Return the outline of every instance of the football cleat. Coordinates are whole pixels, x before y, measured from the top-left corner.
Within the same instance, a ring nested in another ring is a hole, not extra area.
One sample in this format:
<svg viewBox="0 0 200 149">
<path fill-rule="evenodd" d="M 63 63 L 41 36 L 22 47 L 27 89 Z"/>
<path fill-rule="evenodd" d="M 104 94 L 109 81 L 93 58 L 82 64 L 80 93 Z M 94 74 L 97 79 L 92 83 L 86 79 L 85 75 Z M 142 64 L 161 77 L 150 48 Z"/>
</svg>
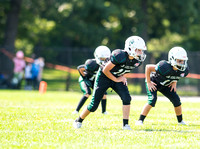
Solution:
<svg viewBox="0 0 200 149">
<path fill-rule="evenodd" d="M 177 123 L 180 125 L 187 125 L 183 120 L 180 122 Z"/>
<path fill-rule="evenodd" d="M 143 125 L 143 121 L 141 120 L 137 120 L 139 121 L 136 121 L 135 125 Z"/>
<path fill-rule="evenodd" d="M 130 126 L 131 125 L 125 124 L 127 125 L 123 126 L 123 130 L 132 130 Z"/>
<path fill-rule="evenodd" d="M 78 114 L 79 112 L 75 110 L 75 111 L 72 112 L 72 114 Z"/>
<path fill-rule="evenodd" d="M 101 114 L 107 115 L 109 113 L 106 111 Z"/>
<path fill-rule="evenodd" d="M 76 119 L 73 124 L 73 127 L 77 129 L 81 128 L 82 127 L 82 123 L 81 122 L 77 122 Z"/>
</svg>

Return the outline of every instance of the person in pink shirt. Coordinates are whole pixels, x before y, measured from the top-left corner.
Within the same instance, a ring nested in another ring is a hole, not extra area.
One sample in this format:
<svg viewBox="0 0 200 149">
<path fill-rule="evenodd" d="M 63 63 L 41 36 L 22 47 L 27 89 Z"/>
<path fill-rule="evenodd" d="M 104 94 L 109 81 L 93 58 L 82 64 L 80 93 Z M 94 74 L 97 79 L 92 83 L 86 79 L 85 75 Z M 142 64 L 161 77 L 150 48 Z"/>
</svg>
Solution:
<svg viewBox="0 0 200 149">
<path fill-rule="evenodd" d="M 24 53 L 22 51 L 18 51 L 16 54 L 16 57 L 13 58 L 14 66 L 14 75 L 12 81 L 11 81 L 13 88 L 18 89 L 20 89 L 21 85 L 21 82 L 23 78 L 24 70 L 24 69 L 26 65 L 24 58 Z"/>
</svg>

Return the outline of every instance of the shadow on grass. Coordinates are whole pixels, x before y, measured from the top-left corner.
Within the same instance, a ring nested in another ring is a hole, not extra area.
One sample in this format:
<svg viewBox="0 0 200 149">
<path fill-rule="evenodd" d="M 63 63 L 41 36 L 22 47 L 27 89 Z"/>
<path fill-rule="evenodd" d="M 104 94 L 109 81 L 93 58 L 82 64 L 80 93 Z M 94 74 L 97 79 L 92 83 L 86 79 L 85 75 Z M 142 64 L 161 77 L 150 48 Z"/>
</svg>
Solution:
<svg viewBox="0 0 200 149">
<path fill-rule="evenodd" d="M 200 127 L 200 123 L 199 125 L 197 124 L 193 124 L 183 125 L 173 124 L 169 124 L 167 125 L 169 126 L 176 126 L 177 125 L 177 126 L 190 127 Z M 152 124 L 150 124 L 154 126 L 159 125 L 166 125 L 168 124 Z"/>
<path fill-rule="evenodd" d="M 186 126 L 192 127 L 196 126 L 194 127 L 200 127 L 200 125 L 194 124 L 190 124 Z"/>
<path fill-rule="evenodd" d="M 182 127 L 187 128 L 196 127 L 200 127 L 200 125 L 195 124 L 183 125 L 177 125 L 179 124 L 175 125 L 173 124 L 169 125 L 168 123 L 169 129 L 163 128 L 156 128 L 158 129 L 154 128 L 143 128 L 141 127 L 140 129 L 136 129 L 135 131 L 139 131 L 150 132 L 160 132 L 158 131 L 163 132 L 173 132 L 188 133 L 193 133 L 197 131 L 198 130 L 194 130 L 197 128 L 195 128 L 192 130 L 182 130 L 174 128 L 169 128 L 172 126 L 176 126 L 178 128 L 182 128 L 180 127 L 184 128 Z M 162 124 L 150 124 L 153 126 L 157 126 Z"/>
<path fill-rule="evenodd" d="M 193 133 L 197 131 L 195 130 L 181 130 L 167 129 L 138 129 L 134 131 L 148 132 L 173 132 L 186 133 Z"/>
<path fill-rule="evenodd" d="M 157 132 L 169 132 L 184 133 L 193 133 L 197 131 L 195 130 L 181 130 L 167 129 L 134 129 L 133 127 L 133 130 L 124 130 L 120 128 L 115 128 L 119 131 L 123 131 L 136 132 L 150 132 L 148 133 Z M 102 128 L 102 130 L 106 131 L 115 130 L 113 127 L 113 129 L 109 128 L 104 128 L 106 127 Z"/>
</svg>

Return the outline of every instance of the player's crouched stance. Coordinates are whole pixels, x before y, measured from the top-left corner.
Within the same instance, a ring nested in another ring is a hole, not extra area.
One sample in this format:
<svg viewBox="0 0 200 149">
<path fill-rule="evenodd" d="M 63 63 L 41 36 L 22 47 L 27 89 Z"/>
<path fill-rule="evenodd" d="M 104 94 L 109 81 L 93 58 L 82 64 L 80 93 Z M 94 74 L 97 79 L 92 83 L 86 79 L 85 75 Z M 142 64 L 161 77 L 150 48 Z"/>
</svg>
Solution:
<svg viewBox="0 0 200 149">
<path fill-rule="evenodd" d="M 78 104 L 76 110 L 71 113 L 75 114 L 78 114 L 80 109 L 81 109 L 84 104 L 91 94 L 91 89 L 93 89 L 96 74 L 100 66 L 101 65 L 102 65 L 107 61 L 109 60 L 111 53 L 110 49 L 108 47 L 104 46 L 98 46 L 95 50 L 94 55 L 95 59 L 88 59 L 85 63 L 85 64 L 78 66 L 78 70 L 80 74 L 79 81 L 79 83 L 81 90 L 84 94 Z M 102 109 L 102 114 L 107 114 L 106 107 L 107 100 L 106 98 L 106 94 L 107 94 L 106 92 L 101 101 Z"/>
<path fill-rule="evenodd" d="M 144 50 L 146 50 L 146 46 L 144 41 L 141 37 L 135 36 L 130 36 L 125 42 L 125 49 L 123 50 L 117 49 L 119 50 L 114 50 L 111 55 L 110 59 L 106 64 L 106 65 L 100 68 L 96 76 L 93 92 L 93 96 L 90 103 L 89 104 L 83 111 L 79 117 L 75 120 L 74 125 L 75 128 L 80 128 L 82 125 L 82 121 L 91 113 L 89 112 L 94 112 L 97 108 L 104 94 L 109 87 L 111 87 L 120 97 L 122 101 L 123 105 L 122 107 L 123 111 L 123 129 L 127 130 L 131 130 L 129 123 L 128 125 L 130 109 L 131 98 L 127 85 L 127 79 L 123 76 L 125 73 L 129 73 L 132 69 L 139 67 L 145 59 L 146 55 L 144 54 Z"/>
<path fill-rule="evenodd" d="M 145 118 L 149 112 L 151 108 L 155 106 L 157 99 L 157 91 L 159 91 L 171 101 L 174 107 L 178 122 L 178 124 L 186 125 L 187 124 L 183 121 L 182 114 L 182 109 L 180 99 L 176 92 L 176 88 L 177 82 L 178 81 L 180 77 L 185 77 L 188 75 L 189 69 L 188 71 L 187 61 L 188 59 L 186 51 L 181 47 L 174 47 L 169 51 L 168 56 L 168 61 L 163 60 L 161 61 L 156 65 L 151 64 L 147 65 L 146 66 L 145 74 L 146 76 L 146 86 L 148 97 L 148 103 L 144 106 L 138 121 L 137 120 L 136 125 L 142 125 L 144 121 Z M 151 78 L 150 76 L 151 73 Z"/>
</svg>

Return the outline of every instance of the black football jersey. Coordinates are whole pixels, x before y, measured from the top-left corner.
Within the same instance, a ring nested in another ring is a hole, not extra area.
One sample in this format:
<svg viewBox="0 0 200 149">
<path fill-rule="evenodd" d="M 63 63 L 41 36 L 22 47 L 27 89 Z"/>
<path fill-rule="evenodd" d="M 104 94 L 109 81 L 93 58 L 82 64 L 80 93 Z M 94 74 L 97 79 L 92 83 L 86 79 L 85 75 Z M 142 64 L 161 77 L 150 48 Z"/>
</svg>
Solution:
<svg viewBox="0 0 200 149">
<path fill-rule="evenodd" d="M 175 70 L 174 71 L 173 66 L 167 61 L 163 60 L 158 63 L 157 64 L 155 70 L 157 71 L 151 74 L 151 80 L 156 83 L 159 84 L 164 85 L 162 86 L 167 86 L 172 83 L 172 82 L 176 80 L 177 81 L 182 77 L 186 77 L 188 75 L 189 71 L 188 66 L 185 71 Z"/>
<path fill-rule="evenodd" d="M 86 71 L 84 72 L 85 74 L 85 78 L 91 81 L 94 81 L 95 79 L 96 74 L 99 68 L 99 65 L 97 64 L 95 59 L 90 59 L 86 60 L 86 61 L 84 65 L 77 66 L 79 67 L 77 68 L 84 67 Z"/>
<path fill-rule="evenodd" d="M 130 73 L 131 70 L 140 66 L 142 63 L 135 59 L 130 60 L 129 57 L 128 53 L 126 51 L 119 49 L 115 50 L 114 50 L 111 55 L 110 59 L 113 64 L 115 64 L 115 65 L 112 70 L 111 68 L 111 73 L 116 77 L 122 76 L 123 74 Z"/>
</svg>

